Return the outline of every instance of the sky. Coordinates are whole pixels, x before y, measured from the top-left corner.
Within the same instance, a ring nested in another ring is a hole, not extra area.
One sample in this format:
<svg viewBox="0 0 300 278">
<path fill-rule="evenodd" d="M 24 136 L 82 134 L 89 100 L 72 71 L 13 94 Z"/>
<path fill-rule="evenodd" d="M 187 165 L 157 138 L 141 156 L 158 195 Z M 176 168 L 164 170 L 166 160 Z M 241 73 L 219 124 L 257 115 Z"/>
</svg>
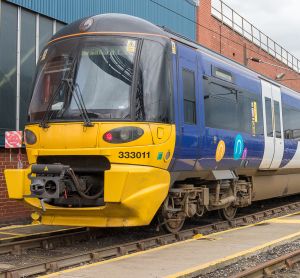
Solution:
<svg viewBox="0 0 300 278">
<path fill-rule="evenodd" d="M 223 0 L 225 3 L 246 19 L 280 45 L 285 48 L 299 59 L 300 59 L 300 18 L 299 14 L 300 8 L 300 0 L 285 0 L 287 1 L 277 0 Z"/>
</svg>

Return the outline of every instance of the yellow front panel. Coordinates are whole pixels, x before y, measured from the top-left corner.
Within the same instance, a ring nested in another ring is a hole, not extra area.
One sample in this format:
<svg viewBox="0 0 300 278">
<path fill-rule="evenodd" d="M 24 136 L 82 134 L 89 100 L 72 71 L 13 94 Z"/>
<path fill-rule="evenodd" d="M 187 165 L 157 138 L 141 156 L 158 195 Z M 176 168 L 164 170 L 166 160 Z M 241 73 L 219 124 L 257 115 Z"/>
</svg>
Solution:
<svg viewBox="0 0 300 278">
<path fill-rule="evenodd" d="M 113 175 L 107 175 L 105 178 L 105 206 L 89 208 L 69 208 L 57 207 L 45 204 L 46 211 L 42 213 L 40 201 L 35 198 L 25 198 L 26 202 L 37 209 L 42 215 L 42 222 L 45 224 L 62 225 L 73 225 L 71 226 L 81 225 L 102 227 L 131 226 L 146 225 L 150 223 L 162 203 L 166 197 L 168 193 L 170 181 L 170 175 L 168 171 L 151 167 L 143 166 L 112 165 L 112 169 Z"/>
<path fill-rule="evenodd" d="M 39 129 L 39 134 L 40 142 L 39 146 L 43 149 L 57 149 L 58 146 L 63 149 L 82 148 L 97 148 L 97 140 L 99 128 L 99 124 L 96 124 L 92 127 L 85 127 L 81 124 L 75 123 L 69 123 L 67 124 L 57 124 L 50 127 L 46 129 Z"/>
<path fill-rule="evenodd" d="M 37 156 L 50 155 L 103 155 L 107 157 L 111 163 L 146 165 L 160 168 L 167 169 L 174 152 L 175 144 L 175 125 L 148 123 L 95 123 L 93 127 L 83 127 L 83 123 L 72 123 L 68 124 L 51 124 L 49 128 L 43 129 L 35 125 L 26 127 L 31 130 L 37 135 L 38 141 L 35 145 L 27 145 L 27 152 L 30 163 L 35 163 Z M 134 126 L 144 129 L 144 134 L 136 140 L 126 143 L 116 144 L 105 142 L 102 137 L 107 131 L 123 126 Z"/>
<path fill-rule="evenodd" d="M 167 170 L 173 155 L 175 146 L 175 125 L 148 123 L 120 123 L 113 122 L 95 123 L 93 127 L 84 127 L 81 123 L 62 123 L 52 124 L 46 129 L 41 128 L 37 125 L 30 125 L 26 127 L 35 133 L 38 141 L 33 145 L 27 145 L 28 160 L 31 164 L 36 162 L 38 156 L 52 155 L 58 157 L 62 155 L 99 155 L 104 156 L 110 161 L 111 169 L 104 172 L 104 206 L 84 208 L 60 207 L 46 204 L 46 211 L 42 213 L 40 201 L 36 198 L 26 198 L 25 196 L 30 194 L 30 181 L 27 176 L 30 170 L 7 170 L 5 174 L 10 198 L 20 199 L 25 197 L 25 201 L 42 214 L 42 222 L 46 224 L 81 225 L 102 227 L 115 226 L 132 226 L 149 224 L 166 197 L 170 186 L 170 174 Z M 102 137 L 106 132 L 124 126 L 132 126 L 142 128 L 144 133 L 139 139 L 130 142 L 115 144 L 105 142 Z"/>
<path fill-rule="evenodd" d="M 8 192 L 8 194 L 9 198 L 14 199 L 23 199 L 24 194 L 25 195 L 29 195 L 30 193 L 30 181 L 27 176 L 31 171 L 30 167 L 27 169 L 8 169 L 4 170 L 4 173 L 6 181 Z"/>
</svg>

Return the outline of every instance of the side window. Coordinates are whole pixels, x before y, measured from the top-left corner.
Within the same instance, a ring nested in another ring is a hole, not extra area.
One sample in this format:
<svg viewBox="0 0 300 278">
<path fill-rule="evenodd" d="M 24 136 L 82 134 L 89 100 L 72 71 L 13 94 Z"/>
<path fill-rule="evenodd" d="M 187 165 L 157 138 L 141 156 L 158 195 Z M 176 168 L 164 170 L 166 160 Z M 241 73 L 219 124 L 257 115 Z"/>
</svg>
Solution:
<svg viewBox="0 0 300 278">
<path fill-rule="evenodd" d="M 186 69 L 183 69 L 182 73 L 183 83 L 183 88 L 184 108 L 184 122 L 190 124 L 196 124 L 196 108 L 195 87 L 195 76 L 194 72 Z"/>
<path fill-rule="evenodd" d="M 216 128 L 224 129 L 228 129 L 239 130 L 239 119 L 237 97 L 237 91 L 233 89 L 211 82 L 206 82 L 204 98 L 205 112 L 205 120 L 206 126 Z"/>
<path fill-rule="evenodd" d="M 232 130 L 248 133 L 254 136 L 263 134 L 262 100 L 259 95 L 243 90 L 220 84 L 216 81 L 212 82 L 204 78 L 204 97 L 205 119 L 205 124 L 207 127 Z"/>
<path fill-rule="evenodd" d="M 298 120 L 300 117 L 300 111 L 295 108 L 288 106 L 283 103 L 282 105 L 283 121 L 284 138 L 287 139 L 294 139 L 300 141 L 300 121 Z"/>
<path fill-rule="evenodd" d="M 265 104 L 266 120 L 267 136 L 269 137 L 273 137 L 273 132 L 272 115 L 272 106 L 271 99 L 267 97 L 265 97 Z"/>
<path fill-rule="evenodd" d="M 210 95 L 216 97 L 225 98 L 223 99 L 230 100 L 236 102 L 237 102 L 237 91 L 234 89 L 229 88 L 215 83 L 211 83 L 210 86 Z"/>
<path fill-rule="evenodd" d="M 280 114 L 280 106 L 278 101 L 274 101 L 274 107 L 275 123 L 275 132 L 276 138 L 281 138 L 281 131 Z"/>
</svg>

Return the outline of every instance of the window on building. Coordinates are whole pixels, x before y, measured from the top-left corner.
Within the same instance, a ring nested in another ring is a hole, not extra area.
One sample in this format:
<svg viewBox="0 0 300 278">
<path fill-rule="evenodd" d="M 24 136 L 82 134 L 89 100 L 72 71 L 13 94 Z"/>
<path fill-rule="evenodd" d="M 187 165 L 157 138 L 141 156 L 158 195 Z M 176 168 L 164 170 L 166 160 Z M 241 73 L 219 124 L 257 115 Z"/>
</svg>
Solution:
<svg viewBox="0 0 300 278">
<path fill-rule="evenodd" d="M 195 76 L 194 72 L 186 69 L 183 69 L 182 73 L 183 85 L 184 108 L 184 122 L 190 124 L 196 124 L 196 111 L 195 82 Z"/>
</svg>

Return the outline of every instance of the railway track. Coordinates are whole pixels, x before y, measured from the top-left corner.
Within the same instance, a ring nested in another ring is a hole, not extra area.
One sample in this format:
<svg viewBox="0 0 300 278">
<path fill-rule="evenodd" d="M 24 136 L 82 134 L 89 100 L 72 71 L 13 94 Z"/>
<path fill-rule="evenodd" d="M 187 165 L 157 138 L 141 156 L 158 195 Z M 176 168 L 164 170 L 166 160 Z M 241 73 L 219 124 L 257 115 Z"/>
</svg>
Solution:
<svg viewBox="0 0 300 278">
<path fill-rule="evenodd" d="M 293 268 L 294 266 L 300 262 L 300 249 L 294 251 L 271 260 L 256 266 L 233 276 L 230 277 L 233 278 L 254 278 L 267 277 L 271 276 L 275 272 L 280 270 Z"/>
<path fill-rule="evenodd" d="M 200 234 L 206 235 L 211 233 L 258 222 L 274 217 L 276 217 L 290 213 L 300 211 L 300 201 L 283 205 L 269 209 L 241 216 L 231 221 L 223 221 L 187 229 L 181 231 L 176 234 L 167 234 L 155 236 L 140 240 L 129 242 L 107 247 L 84 252 L 77 252 L 71 255 L 57 257 L 52 259 L 48 259 L 42 262 L 33 263 L 33 264 L 0 270 L 0 278 L 14 278 L 35 276 L 53 272 L 83 264 L 106 260 L 128 254 L 145 250 L 191 238 Z M 73 237 L 75 241 L 81 238 L 86 238 L 92 236 L 90 230 L 85 230 L 61 235 L 53 235 L 48 237 L 38 238 L 33 238 L 26 240 L 7 242 L 0 245 L 0 254 L 10 253 L 20 255 L 26 250 L 37 248 L 50 249 L 58 243 L 70 244 Z"/>
<path fill-rule="evenodd" d="M 28 235 L 8 238 L 1 241 L 0 244 L 0 255 L 6 254 L 10 253 L 14 255 L 22 255 L 25 250 L 36 248 L 41 248 L 46 250 L 51 249 L 58 245 L 67 244 L 75 240 L 87 239 L 91 237 L 91 232 L 88 228 L 81 227 L 63 231 L 57 232 L 53 232 L 45 234 L 40 235 L 36 234 L 29 236 Z"/>
</svg>

